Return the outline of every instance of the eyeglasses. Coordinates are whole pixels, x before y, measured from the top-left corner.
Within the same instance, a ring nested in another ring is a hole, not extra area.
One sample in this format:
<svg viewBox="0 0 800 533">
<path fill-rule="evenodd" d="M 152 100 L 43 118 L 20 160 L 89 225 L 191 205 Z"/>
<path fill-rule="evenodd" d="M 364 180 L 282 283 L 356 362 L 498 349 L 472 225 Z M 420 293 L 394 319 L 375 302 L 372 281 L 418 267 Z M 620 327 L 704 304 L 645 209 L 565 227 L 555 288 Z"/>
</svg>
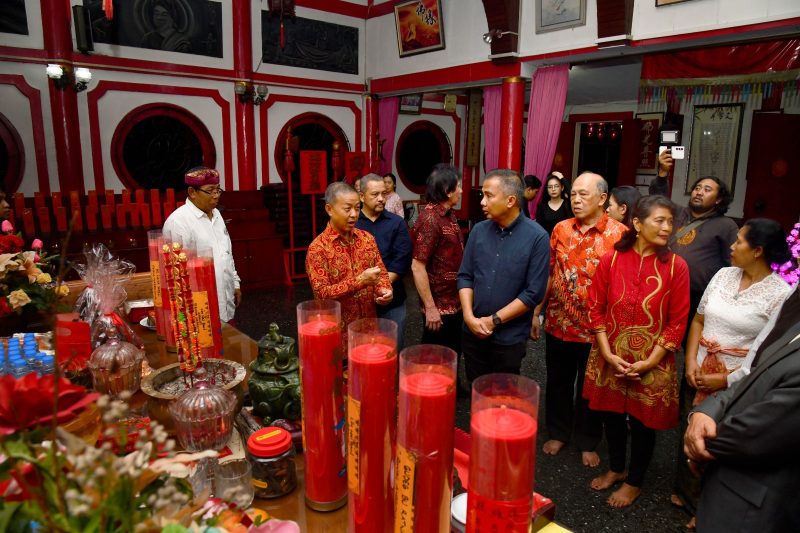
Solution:
<svg viewBox="0 0 800 533">
<path fill-rule="evenodd" d="M 196 190 L 200 192 L 202 192 L 209 195 L 210 196 L 215 197 L 219 197 L 225 191 L 221 188 L 217 188 L 210 190 L 205 190 L 201 188 L 197 188 Z"/>
</svg>

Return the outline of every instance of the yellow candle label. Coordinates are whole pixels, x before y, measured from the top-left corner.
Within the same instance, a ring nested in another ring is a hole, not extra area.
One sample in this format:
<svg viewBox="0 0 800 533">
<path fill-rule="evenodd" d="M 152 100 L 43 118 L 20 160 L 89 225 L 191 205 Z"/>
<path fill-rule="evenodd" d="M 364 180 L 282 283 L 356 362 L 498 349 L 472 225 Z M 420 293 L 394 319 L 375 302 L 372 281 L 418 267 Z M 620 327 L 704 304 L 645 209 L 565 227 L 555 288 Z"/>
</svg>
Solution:
<svg viewBox="0 0 800 533">
<path fill-rule="evenodd" d="M 153 299 L 155 307 L 161 307 L 162 305 L 160 271 L 159 261 L 150 261 L 150 267 L 151 281 L 153 293 Z"/>
<path fill-rule="evenodd" d="M 196 307 L 196 318 L 198 330 L 198 340 L 201 348 L 206 348 L 213 347 L 213 335 L 211 323 L 210 309 L 208 299 L 208 295 L 206 291 L 192 292 L 192 297 Z"/>
<path fill-rule="evenodd" d="M 348 395 L 347 414 L 347 451 L 348 459 L 347 464 L 348 486 L 349 490 L 358 495 L 360 494 L 360 402 Z"/>
<path fill-rule="evenodd" d="M 414 506 L 415 486 L 416 456 L 399 444 L 396 447 L 395 480 L 395 514 L 394 533 L 412 533 L 414 529 L 415 504 Z"/>
</svg>

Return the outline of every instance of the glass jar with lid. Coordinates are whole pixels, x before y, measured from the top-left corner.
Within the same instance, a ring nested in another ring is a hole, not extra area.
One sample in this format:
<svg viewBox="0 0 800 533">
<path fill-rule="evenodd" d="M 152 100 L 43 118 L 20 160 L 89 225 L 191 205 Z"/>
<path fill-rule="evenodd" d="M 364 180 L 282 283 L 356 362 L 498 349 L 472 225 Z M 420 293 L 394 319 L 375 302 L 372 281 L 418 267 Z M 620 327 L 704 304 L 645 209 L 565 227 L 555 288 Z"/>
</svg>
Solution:
<svg viewBox="0 0 800 533">
<path fill-rule="evenodd" d="M 108 340 L 93 351 L 87 364 L 92 376 L 94 390 L 117 398 L 123 392 L 135 393 L 140 388 L 141 370 L 144 359 L 144 351 L 132 344 L 121 339 L 116 329 L 112 327 L 108 331 Z"/>
<path fill-rule="evenodd" d="M 294 459 L 296 454 L 290 433 L 283 428 L 275 427 L 267 427 L 257 431 L 250 436 L 247 442 L 246 455 L 252 466 L 252 480 L 256 498 L 275 498 L 288 494 L 294 490 L 297 484 L 296 469 Z"/>
<path fill-rule="evenodd" d="M 196 382 L 192 388 L 170 404 L 169 409 L 174 421 L 177 437 L 180 445 L 185 449 L 191 451 L 200 451 L 208 449 L 219 450 L 226 445 L 231 435 L 233 428 L 234 409 L 237 402 L 235 394 L 220 387 L 212 385 L 203 379 Z"/>
</svg>

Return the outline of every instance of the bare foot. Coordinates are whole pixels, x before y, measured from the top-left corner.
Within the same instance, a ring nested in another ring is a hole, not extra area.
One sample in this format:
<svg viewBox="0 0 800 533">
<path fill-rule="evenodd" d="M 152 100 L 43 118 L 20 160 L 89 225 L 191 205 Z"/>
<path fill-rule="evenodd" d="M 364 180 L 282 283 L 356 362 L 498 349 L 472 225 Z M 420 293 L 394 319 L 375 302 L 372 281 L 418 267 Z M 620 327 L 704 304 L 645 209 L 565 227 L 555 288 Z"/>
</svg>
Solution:
<svg viewBox="0 0 800 533">
<path fill-rule="evenodd" d="M 624 482 L 621 487 L 612 493 L 607 500 L 607 502 L 611 507 L 618 508 L 623 508 L 631 505 L 639 496 L 641 492 L 641 488 L 632 486 Z"/>
<path fill-rule="evenodd" d="M 543 446 L 543 451 L 545 454 L 554 456 L 558 454 L 565 445 L 567 443 L 557 440 L 553 439 L 545 442 Z"/>
<path fill-rule="evenodd" d="M 680 508 L 684 507 L 684 504 L 680 497 L 676 494 L 671 494 L 670 499 L 671 504 L 675 506 Z"/>
<path fill-rule="evenodd" d="M 618 473 L 610 470 L 605 473 L 593 479 L 590 484 L 591 488 L 598 491 L 608 489 L 616 483 L 625 479 L 627 474 L 624 472 Z"/>
<path fill-rule="evenodd" d="M 695 530 L 696 528 L 696 517 L 693 516 L 690 520 L 685 526 L 685 528 L 691 530 Z"/>
<path fill-rule="evenodd" d="M 582 454 L 582 461 L 583 465 L 589 467 L 593 468 L 599 466 L 601 461 L 599 456 L 596 452 L 592 451 L 583 451 Z"/>
</svg>

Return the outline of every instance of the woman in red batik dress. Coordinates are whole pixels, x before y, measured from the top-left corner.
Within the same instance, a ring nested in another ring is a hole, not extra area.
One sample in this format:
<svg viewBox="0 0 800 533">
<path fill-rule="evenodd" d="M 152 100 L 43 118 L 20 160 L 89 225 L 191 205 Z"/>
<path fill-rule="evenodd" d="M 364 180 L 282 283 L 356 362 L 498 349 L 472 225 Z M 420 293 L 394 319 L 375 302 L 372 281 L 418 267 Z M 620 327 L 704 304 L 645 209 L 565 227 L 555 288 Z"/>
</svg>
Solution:
<svg viewBox="0 0 800 533">
<path fill-rule="evenodd" d="M 672 231 L 675 204 L 663 196 L 650 196 L 641 199 L 634 208 L 633 227 L 624 234 L 613 250 L 601 259 L 589 288 L 590 310 L 590 326 L 596 337 L 588 361 L 583 391 L 591 409 L 599 412 L 603 420 L 609 452 L 610 471 L 593 479 L 590 486 L 596 490 L 606 490 L 621 481 L 625 481 L 607 500 L 612 507 L 627 507 L 639 496 L 644 476 L 653 453 L 656 431 L 675 427 L 678 422 L 678 383 L 674 352 L 678 349 L 685 330 L 689 308 L 689 274 L 686 262 L 668 249 L 667 243 Z M 628 426 L 631 434 L 631 460 L 627 470 L 626 461 Z"/>
</svg>

